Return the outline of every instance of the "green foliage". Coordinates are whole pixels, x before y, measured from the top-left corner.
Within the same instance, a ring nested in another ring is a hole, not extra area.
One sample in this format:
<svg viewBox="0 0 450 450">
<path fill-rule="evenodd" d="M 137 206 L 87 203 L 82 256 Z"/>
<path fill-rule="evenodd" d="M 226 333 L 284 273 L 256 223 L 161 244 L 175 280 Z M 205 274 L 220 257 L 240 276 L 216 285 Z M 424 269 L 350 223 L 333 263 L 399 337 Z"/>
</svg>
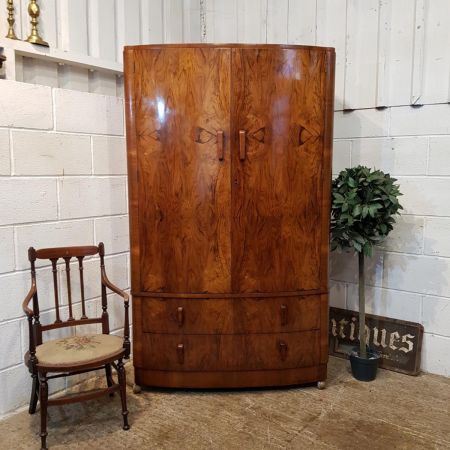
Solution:
<svg viewBox="0 0 450 450">
<path fill-rule="evenodd" d="M 398 200 L 400 195 L 399 186 L 395 184 L 397 180 L 379 170 L 372 170 L 363 166 L 346 169 L 333 181 L 332 188 L 331 246 L 332 250 L 339 248 L 352 248 L 358 253 L 362 252 L 367 256 L 371 256 L 374 245 L 380 244 L 393 228 L 395 221 L 394 217 L 402 208 Z"/>
</svg>

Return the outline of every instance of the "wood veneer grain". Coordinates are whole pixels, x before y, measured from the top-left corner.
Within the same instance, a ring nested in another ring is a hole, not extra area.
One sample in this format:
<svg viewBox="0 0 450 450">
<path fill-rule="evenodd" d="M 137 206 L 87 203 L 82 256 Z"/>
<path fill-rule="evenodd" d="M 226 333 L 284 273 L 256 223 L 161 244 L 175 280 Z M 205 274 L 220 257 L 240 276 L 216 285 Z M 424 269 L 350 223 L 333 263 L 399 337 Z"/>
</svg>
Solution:
<svg viewBox="0 0 450 450">
<path fill-rule="evenodd" d="M 131 256 L 134 332 L 134 359 L 137 383 L 177 387 L 232 387 L 278 385 L 325 380 L 328 355 L 328 258 L 334 77 L 334 49 L 307 46 L 171 44 L 125 47 L 125 81 L 129 182 Z"/>
</svg>

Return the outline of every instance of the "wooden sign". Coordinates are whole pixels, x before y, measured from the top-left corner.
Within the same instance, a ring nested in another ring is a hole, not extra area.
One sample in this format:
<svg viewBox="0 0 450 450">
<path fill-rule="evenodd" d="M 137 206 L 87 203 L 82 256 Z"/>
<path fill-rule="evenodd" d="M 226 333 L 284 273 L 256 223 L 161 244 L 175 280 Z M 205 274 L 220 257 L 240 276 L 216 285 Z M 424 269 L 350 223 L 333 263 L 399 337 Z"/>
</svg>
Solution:
<svg viewBox="0 0 450 450">
<path fill-rule="evenodd" d="M 421 324 L 373 315 L 366 314 L 366 341 L 370 348 L 376 350 L 381 354 L 380 367 L 391 370 L 411 375 L 417 375 L 420 370 L 420 362 L 423 332 L 424 328 Z M 359 346 L 359 333 L 358 312 L 331 307 L 329 321 L 330 355 L 346 358 L 352 349 Z"/>
</svg>

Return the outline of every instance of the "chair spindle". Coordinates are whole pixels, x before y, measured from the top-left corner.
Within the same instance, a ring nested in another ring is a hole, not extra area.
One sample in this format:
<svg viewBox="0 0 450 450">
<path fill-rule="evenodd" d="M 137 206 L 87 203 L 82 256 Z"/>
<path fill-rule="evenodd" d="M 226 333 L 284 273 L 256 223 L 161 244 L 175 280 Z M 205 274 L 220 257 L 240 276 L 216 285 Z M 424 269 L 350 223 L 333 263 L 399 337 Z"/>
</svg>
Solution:
<svg viewBox="0 0 450 450">
<path fill-rule="evenodd" d="M 82 306 L 82 314 L 81 319 L 86 319 L 88 318 L 86 314 L 85 307 L 85 299 L 84 286 L 83 265 L 83 260 L 84 256 L 77 256 L 78 261 L 79 263 L 80 283 L 81 302 Z"/>
<path fill-rule="evenodd" d="M 55 306 L 56 314 L 56 318 L 55 323 L 61 323 L 59 307 L 58 283 L 57 278 L 57 259 L 59 258 L 52 258 L 51 260 L 52 266 L 53 280 L 54 288 Z"/>
<path fill-rule="evenodd" d="M 65 262 L 66 266 L 67 289 L 68 294 L 69 312 L 69 316 L 68 320 L 70 321 L 75 320 L 73 316 L 72 305 L 71 289 L 70 268 L 70 261 L 71 257 L 64 257 Z"/>
<path fill-rule="evenodd" d="M 102 333 L 109 334 L 109 316 L 107 310 L 107 297 L 106 286 L 102 281 L 101 286 L 101 294 L 102 316 Z M 100 263 L 101 273 L 103 274 L 105 273 L 104 258 L 104 247 L 103 243 L 99 243 L 99 249 Z"/>
</svg>

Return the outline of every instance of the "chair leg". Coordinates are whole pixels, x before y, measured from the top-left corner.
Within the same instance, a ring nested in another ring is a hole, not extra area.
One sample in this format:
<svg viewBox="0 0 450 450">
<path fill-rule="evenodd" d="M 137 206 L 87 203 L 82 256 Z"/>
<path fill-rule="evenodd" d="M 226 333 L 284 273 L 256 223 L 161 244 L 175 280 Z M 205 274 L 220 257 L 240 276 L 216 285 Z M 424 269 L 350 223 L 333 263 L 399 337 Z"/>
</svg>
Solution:
<svg viewBox="0 0 450 450">
<path fill-rule="evenodd" d="M 45 373 L 43 374 L 39 373 L 39 392 L 40 406 L 41 428 L 40 436 L 41 438 L 41 450 L 46 450 L 47 448 L 46 444 L 47 432 L 47 417 L 48 395 L 48 387 L 47 378 Z"/>
<path fill-rule="evenodd" d="M 38 376 L 35 372 L 32 375 L 32 384 L 30 401 L 29 408 L 29 414 L 33 414 L 36 412 L 36 408 L 39 396 L 39 385 Z"/>
<path fill-rule="evenodd" d="M 106 364 L 105 367 L 106 378 L 107 382 L 107 386 L 110 387 L 114 384 L 113 378 L 112 377 L 112 373 L 111 364 Z M 114 392 L 112 392 L 108 395 L 111 397 L 115 396 L 114 395 Z"/>
<path fill-rule="evenodd" d="M 121 358 L 118 362 L 117 367 L 118 376 L 120 388 L 120 392 L 122 408 L 123 424 L 123 429 L 127 430 L 131 429 L 128 423 L 128 413 L 126 399 L 126 376 L 125 369 Z"/>
</svg>

